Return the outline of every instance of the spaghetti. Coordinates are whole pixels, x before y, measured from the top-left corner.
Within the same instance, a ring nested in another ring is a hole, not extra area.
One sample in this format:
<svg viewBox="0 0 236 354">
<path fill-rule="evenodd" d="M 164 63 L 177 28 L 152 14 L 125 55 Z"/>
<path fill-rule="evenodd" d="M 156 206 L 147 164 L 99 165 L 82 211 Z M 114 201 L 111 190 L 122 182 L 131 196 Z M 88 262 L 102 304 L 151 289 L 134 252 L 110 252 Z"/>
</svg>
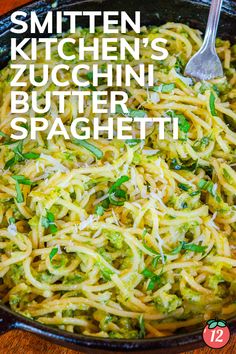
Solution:
<svg viewBox="0 0 236 354">
<path fill-rule="evenodd" d="M 228 41 L 217 40 L 217 51 L 223 63 L 225 76 L 208 82 L 195 82 L 183 76 L 184 65 L 202 44 L 200 32 L 178 23 L 168 23 L 160 27 L 143 27 L 140 36 L 152 38 L 159 36 L 167 38 L 169 55 L 163 62 L 155 63 L 155 86 L 141 88 L 133 82 L 127 87 L 129 116 L 167 116 L 179 118 L 179 140 L 175 142 L 168 131 L 164 141 L 157 140 L 157 128 L 150 126 L 150 133 L 144 142 L 136 138 L 120 141 L 116 139 L 108 141 L 105 136 L 99 140 L 65 141 L 61 136 L 47 141 L 45 132 L 39 133 L 37 142 L 26 139 L 20 143 L 10 140 L 10 122 L 13 116 L 10 112 L 10 81 L 12 73 L 8 66 L 1 71 L 0 107 L 1 111 L 0 188 L 0 245 L 1 251 L 0 274 L 2 281 L 0 288 L 2 302 L 9 305 L 13 310 L 40 322 L 73 332 L 96 336 L 115 338 L 135 338 L 170 335 L 178 329 L 198 325 L 213 317 L 228 318 L 236 315 L 236 215 L 235 202 L 236 188 L 235 155 L 236 135 L 236 74 L 235 70 L 236 50 Z M 75 99 L 68 97 L 64 114 L 58 114 L 56 96 L 50 111 L 44 115 L 52 123 L 58 115 L 68 127 L 78 115 Z M 56 88 L 50 83 L 39 89 L 39 104 L 44 104 L 45 92 Z M 78 29 L 73 38 L 86 37 L 87 45 L 93 37 L 86 29 Z M 91 100 L 87 96 L 85 104 L 85 116 L 93 120 Z M 141 48 L 142 63 L 152 64 L 147 48 Z M 38 53 L 37 65 L 38 81 L 42 68 L 43 46 Z M 52 68 L 59 60 L 55 53 L 47 64 Z M 134 31 L 123 35 L 131 44 L 135 37 Z M 106 124 L 107 114 L 96 115 Z M 101 78 L 98 90 L 107 90 Z M 104 62 L 98 62 L 102 70 L 107 70 Z M 98 27 L 94 36 L 103 36 Z M 126 60 L 135 68 L 138 62 Z M 79 89 L 71 84 L 65 90 Z M 88 54 L 85 62 L 93 65 Z M 32 88 L 29 82 L 25 90 L 29 92 Z M 95 90 L 91 83 L 87 89 Z M 71 68 L 77 63 L 72 61 Z"/>
</svg>

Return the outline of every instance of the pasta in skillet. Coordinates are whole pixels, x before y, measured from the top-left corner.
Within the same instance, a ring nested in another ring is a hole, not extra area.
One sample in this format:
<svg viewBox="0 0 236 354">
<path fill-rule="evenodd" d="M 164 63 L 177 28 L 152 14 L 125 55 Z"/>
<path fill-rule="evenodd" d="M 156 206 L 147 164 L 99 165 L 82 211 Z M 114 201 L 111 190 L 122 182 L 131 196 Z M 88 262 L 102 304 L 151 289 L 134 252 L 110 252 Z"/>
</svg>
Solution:
<svg viewBox="0 0 236 354">
<path fill-rule="evenodd" d="M 67 331 L 112 338 L 133 338 L 167 336 L 182 328 L 190 328 L 214 317 L 229 318 L 236 314 L 236 210 L 235 206 L 236 186 L 236 145 L 236 74 L 235 70 L 236 48 L 227 41 L 217 40 L 217 51 L 223 63 L 225 77 L 206 82 L 195 82 L 183 76 L 184 65 L 202 44 L 200 32 L 178 23 L 168 23 L 160 27 L 143 27 L 140 36 L 152 38 L 159 36 L 167 38 L 169 55 L 163 62 L 155 63 L 155 86 L 140 88 L 134 83 L 126 89 L 129 95 L 129 116 L 170 116 L 179 118 L 179 141 L 174 141 L 168 131 L 164 141 L 159 140 L 157 129 L 150 126 L 150 133 L 144 142 L 136 138 L 123 141 L 106 139 L 83 141 L 66 141 L 60 136 L 47 141 L 45 133 L 39 133 L 37 143 L 27 138 L 20 142 L 13 142 L 10 137 L 10 122 L 13 116 L 10 112 L 10 81 L 12 72 L 8 66 L 0 72 L 1 81 L 0 102 L 1 115 L 0 126 L 1 135 L 0 160 L 0 246 L 1 250 L 0 275 L 2 279 L 0 290 L 2 302 L 9 305 L 13 310 L 44 324 L 56 326 Z M 75 100 L 67 98 L 65 114 L 59 115 L 55 104 L 45 116 L 51 123 L 58 115 L 68 127 L 77 116 Z M 43 106 L 46 90 L 55 90 L 51 82 L 38 90 Z M 79 29 L 73 38 L 86 37 L 87 45 L 92 37 L 86 29 Z M 86 116 L 92 121 L 91 99 L 86 98 Z M 142 62 L 151 63 L 146 49 L 142 47 Z M 39 53 L 37 75 L 40 81 L 42 67 Z M 132 43 L 137 34 L 130 32 L 124 36 Z M 56 53 L 49 63 L 52 68 L 59 60 Z M 102 79 L 98 90 L 107 90 Z M 107 114 L 99 114 L 101 121 L 106 122 Z M 68 45 L 67 50 L 76 54 L 76 50 Z M 32 88 L 29 83 L 24 89 L 30 92 Z M 103 36 L 98 27 L 95 36 Z M 138 63 L 134 60 L 128 62 L 134 67 Z M 106 64 L 98 62 L 105 72 Z M 76 89 L 71 85 L 63 90 Z M 92 64 L 88 55 L 85 62 Z M 88 89 L 95 90 L 92 83 Z"/>
</svg>

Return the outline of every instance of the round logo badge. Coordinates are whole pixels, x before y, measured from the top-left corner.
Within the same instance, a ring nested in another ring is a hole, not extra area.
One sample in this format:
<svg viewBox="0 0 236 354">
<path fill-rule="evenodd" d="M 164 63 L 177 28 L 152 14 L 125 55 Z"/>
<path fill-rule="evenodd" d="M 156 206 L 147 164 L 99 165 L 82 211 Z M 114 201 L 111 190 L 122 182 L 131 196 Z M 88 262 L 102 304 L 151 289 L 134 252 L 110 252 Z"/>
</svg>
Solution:
<svg viewBox="0 0 236 354">
<path fill-rule="evenodd" d="M 225 320 L 218 320 L 212 319 L 208 321 L 207 320 L 207 324 L 204 329 L 202 334 L 204 342 L 211 348 L 216 349 L 224 347 L 228 342 L 230 338 L 230 331 Z"/>
</svg>

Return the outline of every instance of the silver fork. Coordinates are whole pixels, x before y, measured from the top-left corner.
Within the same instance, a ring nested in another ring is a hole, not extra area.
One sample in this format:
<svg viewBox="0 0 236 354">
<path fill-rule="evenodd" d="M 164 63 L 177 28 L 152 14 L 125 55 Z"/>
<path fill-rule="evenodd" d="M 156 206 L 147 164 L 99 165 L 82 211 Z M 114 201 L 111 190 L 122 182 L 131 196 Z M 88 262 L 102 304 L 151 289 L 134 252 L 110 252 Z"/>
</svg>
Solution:
<svg viewBox="0 0 236 354">
<path fill-rule="evenodd" d="M 203 43 L 201 47 L 198 51 L 189 61 L 186 66 L 185 71 L 185 75 L 193 77 L 198 80 L 209 80 L 214 78 L 223 76 L 223 71 L 221 63 L 219 58 L 216 53 L 215 44 L 216 35 L 219 21 L 220 13 L 223 0 L 212 0 L 204 39 Z"/>
</svg>

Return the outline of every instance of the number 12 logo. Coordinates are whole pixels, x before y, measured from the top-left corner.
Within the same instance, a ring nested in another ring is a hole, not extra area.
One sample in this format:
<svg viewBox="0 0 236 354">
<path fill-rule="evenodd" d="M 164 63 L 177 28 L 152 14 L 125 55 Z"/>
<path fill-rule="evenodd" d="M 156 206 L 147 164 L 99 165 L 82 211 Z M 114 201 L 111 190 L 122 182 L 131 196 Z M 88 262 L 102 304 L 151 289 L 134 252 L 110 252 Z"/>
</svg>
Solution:
<svg viewBox="0 0 236 354">
<path fill-rule="evenodd" d="M 207 321 L 207 325 L 205 327 L 203 331 L 203 339 L 206 344 L 211 348 L 217 349 L 220 348 L 224 347 L 228 342 L 230 338 L 230 332 L 228 327 L 226 321 L 222 320 L 212 320 L 214 319 Z"/>
</svg>

